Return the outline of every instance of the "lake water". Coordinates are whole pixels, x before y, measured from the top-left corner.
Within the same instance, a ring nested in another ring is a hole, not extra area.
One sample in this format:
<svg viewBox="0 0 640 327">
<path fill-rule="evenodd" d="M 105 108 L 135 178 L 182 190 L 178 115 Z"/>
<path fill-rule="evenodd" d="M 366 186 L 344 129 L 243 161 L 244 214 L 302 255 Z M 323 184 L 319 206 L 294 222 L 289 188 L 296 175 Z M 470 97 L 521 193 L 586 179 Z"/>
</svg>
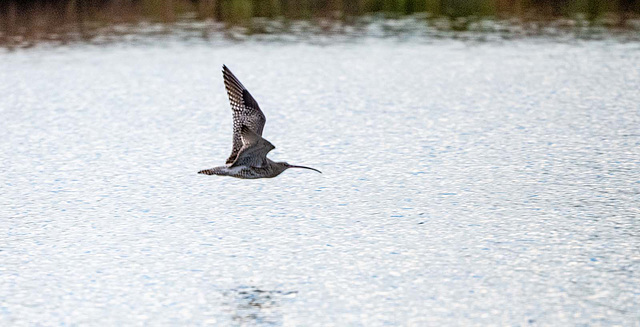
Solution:
<svg viewBox="0 0 640 327">
<path fill-rule="evenodd" d="M 46 47 L 0 53 L 0 324 L 6 326 L 49 325 L 281 325 L 354 326 L 407 325 L 638 325 L 640 318 L 640 46 L 635 42 L 534 39 L 486 42 L 433 39 L 371 39 L 313 43 L 247 41 L 170 41 Z M 223 164 L 231 149 L 231 114 L 219 69 L 226 63 L 259 102 L 268 120 L 263 135 L 277 147 L 269 157 L 320 169 L 324 173 L 290 169 L 275 179 L 247 180 L 195 174 L 199 170 Z"/>
</svg>

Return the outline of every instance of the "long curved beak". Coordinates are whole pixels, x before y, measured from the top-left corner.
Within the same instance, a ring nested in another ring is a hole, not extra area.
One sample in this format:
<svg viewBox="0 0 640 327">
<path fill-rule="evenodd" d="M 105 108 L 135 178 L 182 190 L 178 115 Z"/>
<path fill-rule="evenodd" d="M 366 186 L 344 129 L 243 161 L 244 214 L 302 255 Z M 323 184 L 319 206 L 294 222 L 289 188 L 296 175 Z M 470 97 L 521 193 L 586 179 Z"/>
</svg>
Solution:
<svg viewBox="0 0 640 327">
<path fill-rule="evenodd" d="M 316 169 L 310 167 L 294 165 L 288 165 L 288 168 L 301 168 L 306 169 L 313 170 L 319 173 L 323 173 L 322 172 Z"/>
</svg>

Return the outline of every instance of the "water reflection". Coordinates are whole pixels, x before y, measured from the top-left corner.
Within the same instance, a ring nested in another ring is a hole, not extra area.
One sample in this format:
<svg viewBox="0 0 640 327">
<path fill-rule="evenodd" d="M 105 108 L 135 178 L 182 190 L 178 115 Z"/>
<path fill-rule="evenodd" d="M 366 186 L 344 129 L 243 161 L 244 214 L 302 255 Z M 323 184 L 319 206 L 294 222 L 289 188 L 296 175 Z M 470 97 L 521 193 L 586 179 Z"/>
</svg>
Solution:
<svg viewBox="0 0 640 327">
<path fill-rule="evenodd" d="M 224 295 L 232 299 L 226 305 L 231 306 L 232 318 L 234 321 L 243 325 L 247 324 L 274 325 L 278 325 L 282 323 L 282 314 L 280 306 L 284 300 L 296 298 L 297 291 L 266 290 L 253 286 L 240 286 L 225 293 Z"/>
</svg>

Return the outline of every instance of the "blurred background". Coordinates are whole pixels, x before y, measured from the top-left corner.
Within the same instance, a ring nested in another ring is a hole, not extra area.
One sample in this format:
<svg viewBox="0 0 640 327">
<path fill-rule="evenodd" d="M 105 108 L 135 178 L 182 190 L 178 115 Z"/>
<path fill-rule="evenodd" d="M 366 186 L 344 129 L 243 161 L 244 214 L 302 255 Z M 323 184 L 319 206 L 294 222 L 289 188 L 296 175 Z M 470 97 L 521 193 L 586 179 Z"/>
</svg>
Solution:
<svg viewBox="0 0 640 327">
<path fill-rule="evenodd" d="M 253 34 L 271 34 L 285 32 L 296 32 L 306 34 L 362 34 L 362 29 L 375 21 L 406 20 L 392 31 L 397 34 L 406 29 L 430 30 L 434 33 L 450 31 L 499 31 L 510 35 L 548 33 L 548 27 L 571 32 L 589 30 L 639 31 L 640 1 L 636 0 L 298 0 L 58 0 L 34 0 L 26 1 L 4 0 L 0 3 L 0 43 L 6 46 L 28 46 L 39 40 L 66 42 L 77 40 L 95 40 L 96 36 L 111 38 L 135 32 L 150 34 L 175 32 L 194 33 L 206 38 L 213 32 L 233 32 L 225 37 L 240 37 Z"/>
</svg>

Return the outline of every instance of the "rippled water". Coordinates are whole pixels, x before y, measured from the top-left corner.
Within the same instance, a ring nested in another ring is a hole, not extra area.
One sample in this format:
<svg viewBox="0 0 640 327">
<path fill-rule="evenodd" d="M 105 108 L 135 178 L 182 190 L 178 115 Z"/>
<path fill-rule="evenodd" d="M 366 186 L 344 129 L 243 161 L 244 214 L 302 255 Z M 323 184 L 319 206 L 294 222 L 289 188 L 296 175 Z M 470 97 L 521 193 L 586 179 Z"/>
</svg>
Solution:
<svg viewBox="0 0 640 327">
<path fill-rule="evenodd" d="M 388 39 L 318 45 L 254 42 L 208 44 L 197 42 L 43 48 L 0 53 L 0 322 L 4 325 L 230 324 L 241 325 L 545 325 L 554 324 L 635 325 L 640 319 L 640 48 L 637 43 L 530 41 L 478 43 L 443 40 L 404 42 Z M 244 180 L 195 174 L 198 170 L 222 164 L 231 150 L 231 114 L 219 71 L 225 62 L 258 100 L 267 117 L 264 136 L 277 146 L 270 158 L 315 167 L 325 174 L 291 169 L 276 179 Z"/>
</svg>

